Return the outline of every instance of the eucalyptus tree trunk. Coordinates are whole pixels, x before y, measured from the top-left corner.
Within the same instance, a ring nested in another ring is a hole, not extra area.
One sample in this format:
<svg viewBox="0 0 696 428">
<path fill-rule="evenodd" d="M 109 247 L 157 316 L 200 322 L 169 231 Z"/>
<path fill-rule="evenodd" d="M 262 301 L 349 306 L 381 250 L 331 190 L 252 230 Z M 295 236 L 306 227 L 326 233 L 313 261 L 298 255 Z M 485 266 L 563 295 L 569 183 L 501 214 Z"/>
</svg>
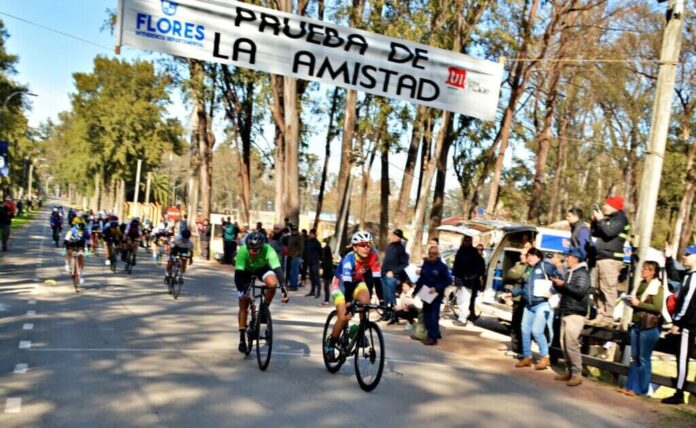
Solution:
<svg viewBox="0 0 696 428">
<path fill-rule="evenodd" d="M 426 107 L 421 105 L 417 108 L 412 130 L 410 143 L 409 147 L 401 186 L 399 192 L 394 221 L 396 227 L 403 227 L 406 223 L 406 217 L 410 203 L 410 194 L 413 182 L 416 163 L 418 158 L 418 152 L 423 132 L 424 120 L 429 111 Z"/>
<path fill-rule="evenodd" d="M 330 155 L 331 142 L 336 135 L 336 129 L 334 124 L 338 101 L 339 95 L 339 89 L 337 86 L 333 92 L 329 116 L 328 128 L 325 143 L 325 153 L 320 184 L 315 217 L 313 224 L 313 228 L 317 229 L 323 206 L 326 183 L 328 172 L 328 167 Z"/>
</svg>

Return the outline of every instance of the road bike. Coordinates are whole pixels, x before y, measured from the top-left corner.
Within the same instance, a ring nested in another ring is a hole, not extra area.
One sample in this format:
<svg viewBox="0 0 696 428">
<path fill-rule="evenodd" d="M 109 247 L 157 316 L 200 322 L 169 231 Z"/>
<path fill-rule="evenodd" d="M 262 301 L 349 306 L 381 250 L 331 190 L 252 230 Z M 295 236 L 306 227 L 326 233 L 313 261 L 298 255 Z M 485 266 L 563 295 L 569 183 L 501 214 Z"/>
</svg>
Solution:
<svg viewBox="0 0 696 428">
<path fill-rule="evenodd" d="M 79 266 L 79 258 L 82 253 L 83 255 L 82 249 L 75 249 L 70 250 L 71 254 L 70 263 L 70 270 L 71 276 L 75 291 L 79 293 L 79 286 L 82 272 Z"/>
<path fill-rule="evenodd" d="M 172 295 L 174 299 L 178 299 L 184 281 L 183 279 L 182 258 L 188 258 L 188 253 L 182 253 L 175 257 L 172 263 L 172 269 L 167 278 L 168 292 Z"/>
<path fill-rule="evenodd" d="M 271 359 L 273 340 L 273 332 L 271 312 L 268 305 L 266 304 L 264 291 L 274 287 L 268 287 L 263 283 L 256 285 L 256 278 L 252 276 L 250 288 L 251 292 L 251 298 L 248 307 L 247 324 L 246 328 L 247 336 L 247 351 L 245 355 L 249 357 L 255 342 L 256 348 L 257 362 L 260 369 L 264 372 L 268 367 Z M 280 288 L 285 292 L 280 286 L 275 286 L 276 289 Z M 254 302 L 258 298 L 258 305 Z"/>
<path fill-rule="evenodd" d="M 126 245 L 124 261 L 125 263 L 125 270 L 128 274 L 132 274 L 132 270 L 135 263 L 135 253 L 132 249 L 132 246 L 134 246 L 137 252 L 138 245 L 138 241 L 128 241 Z"/>
<path fill-rule="evenodd" d="M 322 353 L 325 366 L 330 373 L 337 373 L 349 356 L 354 355 L 355 372 L 358 383 L 363 390 L 368 392 L 374 390 L 380 382 L 384 367 L 385 352 L 383 335 L 378 325 L 369 319 L 370 310 L 384 309 L 379 305 L 354 302 L 346 309 L 354 315 L 359 313 L 360 319 L 358 325 L 347 323 L 334 347 L 333 354 L 327 354 L 327 345 L 331 335 L 333 323 L 338 319 L 336 310 L 331 311 L 327 318 L 323 332 Z"/>
</svg>

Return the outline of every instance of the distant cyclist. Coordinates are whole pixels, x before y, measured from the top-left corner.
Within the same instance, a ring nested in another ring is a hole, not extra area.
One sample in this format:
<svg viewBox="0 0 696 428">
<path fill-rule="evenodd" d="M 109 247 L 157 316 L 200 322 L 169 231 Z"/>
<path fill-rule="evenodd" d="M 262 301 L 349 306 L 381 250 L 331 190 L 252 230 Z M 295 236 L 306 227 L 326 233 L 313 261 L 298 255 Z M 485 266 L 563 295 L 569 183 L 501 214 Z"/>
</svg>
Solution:
<svg viewBox="0 0 696 428">
<path fill-rule="evenodd" d="M 181 267 L 181 273 L 186 273 L 187 261 L 190 260 L 190 264 L 193 264 L 193 252 L 194 246 L 192 241 L 190 240 L 191 236 L 191 232 L 188 230 L 183 230 L 179 236 L 171 241 L 170 248 L 169 257 L 166 268 L 165 284 L 168 280 L 171 273 L 174 260 L 177 256 L 180 256 L 182 260 Z"/>
<path fill-rule="evenodd" d="M 57 208 L 53 208 L 52 213 L 49 220 L 52 231 L 52 238 L 57 248 L 60 240 L 60 234 L 62 230 L 63 226 L 63 221 L 62 217 Z"/>
<path fill-rule="evenodd" d="M 138 247 L 139 242 L 143 235 L 142 231 L 139 217 L 134 217 L 126 226 L 124 232 L 126 243 L 126 247 L 123 253 L 124 261 L 125 263 L 125 256 L 129 250 L 133 253 L 133 265 L 135 265 Z"/>
<path fill-rule="evenodd" d="M 102 238 L 104 242 L 106 259 L 105 263 L 106 267 L 111 265 L 111 256 L 112 252 L 117 250 L 123 240 L 124 236 L 119 227 L 118 219 L 115 217 L 111 217 L 114 219 L 110 222 L 106 223 L 106 226 L 102 230 Z"/>
<path fill-rule="evenodd" d="M 366 231 L 359 231 L 353 234 L 351 241 L 353 251 L 345 255 L 337 267 L 331 287 L 331 295 L 336 308 L 337 320 L 333 327 L 332 334 L 326 345 L 325 354 L 334 355 L 335 345 L 345 325 L 352 316 L 351 312 L 347 312 L 347 307 L 355 300 L 368 305 L 376 280 L 378 284 L 381 277 L 381 269 L 379 255 L 372 248 L 373 240 L 372 235 Z"/>
<path fill-rule="evenodd" d="M 74 252 L 78 251 L 78 268 L 80 272 L 80 286 L 85 282 L 82 273 L 84 266 L 84 252 L 86 244 L 89 239 L 89 232 L 86 228 L 85 224 L 81 222 L 77 222 L 67 233 L 64 239 L 64 243 L 66 250 L 66 272 L 70 274 L 70 262 Z"/>
<path fill-rule="evenodd" d="M 264 292 L 265 302 L 269 306 L 275 294 L 275 289 L 279 284 L 284 284 L 281 266 L 277 253 L 266 241 L 265 237 L 262 233 L 255 231 L 246 236 L 245 244 L 239 250 L 237 254 L 235 272 L 235 283 L 238 291 L 239 303 L 239 312 L 238 316 L 240 339 L 238 350 L 242 353 L 247 353 L 247 344 L 245 338 L 248 306 L 250 302 L 249 290 L 251 283 L 252 275 L 264 282 L 267 288 Z M 285 287 L 281 285 L 282 302 L 287 303 L 288 299 Z"/>
</svg>

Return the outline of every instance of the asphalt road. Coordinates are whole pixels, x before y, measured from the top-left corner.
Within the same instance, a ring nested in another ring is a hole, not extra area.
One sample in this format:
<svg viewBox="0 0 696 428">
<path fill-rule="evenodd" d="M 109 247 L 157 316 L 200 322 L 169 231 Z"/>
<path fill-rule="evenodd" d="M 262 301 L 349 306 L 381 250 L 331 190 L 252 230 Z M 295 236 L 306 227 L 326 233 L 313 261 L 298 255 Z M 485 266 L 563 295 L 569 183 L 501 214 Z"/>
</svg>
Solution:
<svg viewBox="0 0 696 428">
<path fill-rule="evenodd" d="M 0 257 L 0 427 L 125 427 L 129 426 L 262 427 L 348 426 L 408 427 L 434 425 L 439 427 L 636 426 L 645 422 L 639 415 L 627 415 L 625 409 L 607 403 L 578 400 L 572 389 L 550 389 L 510 371 L 492 370 L 467 361 L 441 347 L 425 347 L 413 341 L 399 328 L 385 328 L 387 364 L 381 384 L 371 393 L 362 392 L 356 381 L 351 361 L 333 376 L 324 369 L 320 348 L 322 326 L 329 309 L 318 306 L 318 301 L 294 292 L 288 305 L 273 302 L 275 344 L 270 369 L 261 373 L 253 359 L 246 360 L 236 351 L 237 339 L 236 325 L 237 303 L 231 269 L 196 263 L 188 273 L 178 302 L 168 295 L 162 280 L 162 269 L 151 262 L 143 251 L 132 275 L 109 272 L 100 257 L 89 257 L 85 271 L 86 284 L 80 295 L 74 292 L 58 250 L 51 246 L 46 208 L 32 224 L 16 232 L 10 253 Z"/>
</svg>

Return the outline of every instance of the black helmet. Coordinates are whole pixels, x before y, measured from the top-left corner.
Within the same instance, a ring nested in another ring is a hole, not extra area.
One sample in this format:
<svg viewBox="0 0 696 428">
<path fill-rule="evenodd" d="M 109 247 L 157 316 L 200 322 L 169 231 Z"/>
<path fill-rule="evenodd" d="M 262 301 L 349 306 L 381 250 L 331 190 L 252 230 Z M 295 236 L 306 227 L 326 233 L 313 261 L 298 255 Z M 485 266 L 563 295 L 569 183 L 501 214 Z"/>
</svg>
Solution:
<svg viewBox="0 0 696 428">
<path fill-rule="evenodd" d="M 187 229 L 186 229 L 181 232 L 181 237 L 184 239 L 189 239 L 191 236 L 191 232 Z"/>
<path fill-rule="evenodd" d="M 246 243 L 247 247 L 251 250 L 258 251 L 261 249 L 265 242 L 265 236 L 261 232 L 256 231 L 249 233 L 246 239 Z"/>
</svg>

